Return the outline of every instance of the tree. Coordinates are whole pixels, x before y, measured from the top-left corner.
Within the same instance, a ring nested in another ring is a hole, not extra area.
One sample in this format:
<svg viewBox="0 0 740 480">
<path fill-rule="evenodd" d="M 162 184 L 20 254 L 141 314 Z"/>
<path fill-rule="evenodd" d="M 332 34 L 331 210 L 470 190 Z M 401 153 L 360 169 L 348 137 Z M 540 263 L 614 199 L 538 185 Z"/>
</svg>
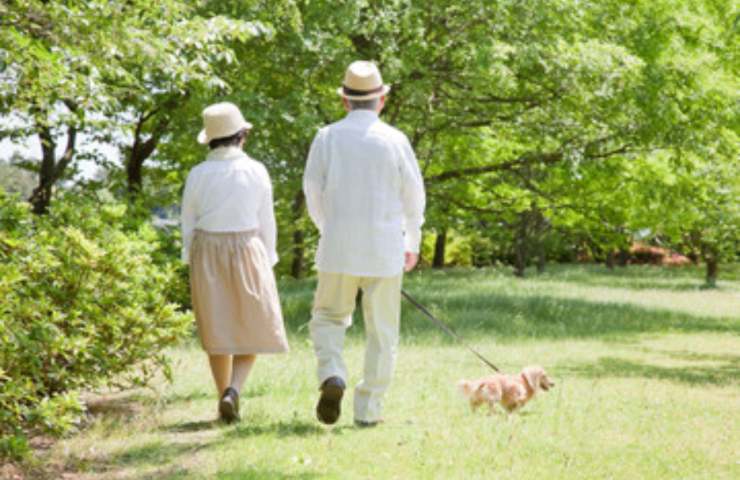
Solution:
<svg viewBox="0 0 740 480">
<path fill-rule="evenodd" d="M 73 2 L 49 2 L 38 0 L 19 0 L 0 7 L 0 73 L 4 81 L 0 91 L 0 113 L 12 113 L 25 119 L 25 125 L 10 133 L 15 137 L 38 134 L 42 148 L 42 162 L 35 168 L 39 175 L 39 183 L 30 199 L 37 214 L 45 212 L 51 199 L 52 188 L 65 174 L 74 160 L 79 136 L 86 128 L 92 139 L 116 143 L 126 142 L 126 131 L 131 123 L 131 141 L 125 156 L 128 190 L 133 193 L 141 188 L 143 162 L 150 157 L 167 128 L 171 118 L 193 89 L 224 88 L 224 83 L 215 72 L 219 64 L 233 62 L 233 53 L 222 45 L 225 40 L 244 41 L 263 31 L 258 24 L 221 17 L 205 18 L 198 16 L 190 3 L 173 0 L 158 2 L 156 8 L 146 1 L 111 2 L 99 0 Z M 56 147 L 60 135 L 66 135 L 66 146 L 62 155 L 57 157 Z"/>
<path fill-rule="evenodd" d="M 636 2 L 628 8 L 620 1 L 578 6 L 572 2 L 557 2 L 554 8 L 544 9 L 537 1 L 522 5 L 500 4 L 504 26 L 490 40 L 510 54 L 493 63 L 498 77 L 509 81 L 489 81 L 489 93 L 475 97 L 475 87 L 467 88 L 460 102 L 472 97 L 477 105 L 463 108 L 484 113 L 489 102 L 500 102 L 497 111 L 488 111 L 489 142 L 478 142 L 462 156 L 459 148 L 447 155 L 445 150 L 431 165 L 427 179 L 431 196 L 443 201 L 431 203 L 432 208 L 452 202 L 469 215 L 486 216 L 488 225 L 503 223 L 511 233 L 518 273 L 527 264 L 529 230 L 523 220 L 542 211 L 554 231 L 589 239 L 592 249 L 608 252 L 626 246 L 640 197 L 627 187 L 640 172 L 632 166 L 645 164 L 654 152 L 670 149 L 694 151 L 715 143 L 720 125 L 736 123 L 727 112 L 737 97 L 728 69 L 733 67 L 726 57 L 731 22 L 723 19 L 722 2 L 676 6 L 674 2 Z M 464 188 L 450 188 L 450 183 L 467 184 Z M 453 116 L 450 125 L 465 125 Z M 672 204 L 672 208 L 682 205 L 690 197 Z M 651 185 L 640 183 L 648 193 Z"/>
</svg>

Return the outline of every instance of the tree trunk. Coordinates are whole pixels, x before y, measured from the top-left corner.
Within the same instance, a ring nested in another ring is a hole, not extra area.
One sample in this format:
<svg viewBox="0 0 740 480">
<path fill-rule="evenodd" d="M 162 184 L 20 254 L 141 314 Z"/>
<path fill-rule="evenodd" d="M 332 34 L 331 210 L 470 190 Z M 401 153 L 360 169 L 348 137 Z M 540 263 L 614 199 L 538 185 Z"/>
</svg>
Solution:
<svg viewBox="0 0 740 480">
<path fill-rule="evenodd" d="M 130 155 L 126 166 L 127 178 L 127 187 L 128 193 L 132 196 L 136 196 L 137 193 L 141 191 L 143 181 L 142 174 L 142 170 L 143 164 L 146 158 L 142 158 L 141 154 L 137 151 L 135 143 Z"/>
<path fill-rule="evenodd" d="M 608 269 L 613 270 L 615 266 L 615 252 L 611 249 L 607 254 L 605 263 Z"/>
<path fill-rule="evenodd" d="M 447 229 L 441 229 L 437 234 L 435 242 L 434 255 L 432 264 L 433 268 L 439 269 L 444 267 L 447 233 Z"/>
<path fill-rule="evenodd" d="M 127 181 L 127 189 L 132 199 L 141 191 L 143 184 L 143 163 L 151 157 L 158 145 L 159 141 L 169 128 L 172 117 L 172 110 L 176 109 L 189 96 L 189 92 L 182 94 L 174 94 L 148 112 L 141 112 L 138 117 L 133 136 L 133 143 L 126 163 Z M 150 130 L 149 137 L 144 141 L 144 126 L 150 119 L 155 123 Z"/>
<path fill-rule="evenodd" d="M 515 248 L 515 257 L 514 272 L 515 276 L 523 278 L 525 276 L 526 260 L 526 252 L 524 247 L 517 240 L 517 244 Z"/>
<path fill-rule="evenodd" d="M 546 256 L 544 246 L 541 241 L 538 245 L 537 268 L 537 273 L 540 274 L 544 273 L 546 268 Z"/>
<path fill-rule="evenodd" d="M 134 138 L 126 164 L 127 182 L 127 189 L 131 197 L 135 197 L 141 190 L 143 185 L 143 164 L 154 152 L 162 135 L 163 135 L 169 124 L 169 117 L 163 115 L 157 123 L 148 139 L 144 140 L 142 134 L 144 124 L 154 113 L 147 115 L 140 115 L 134 133 Z"/>
<path fill-rule="evenodd" d="M 546 266 L 547 257 L 546 252 L 546 235 L 550 228 L 550 223 L 541 210 L 537 206 L 533 206 L 531 212 L 530 218 L 533 224 L 534 236 L 533 234 L 534 247 L 536 251 L 537 261 L 536 265 L 538 274 L 544 273 Z"/>
<path fill-rule="evenodd" d="M 304 262 L 305 250 L 305 232 L 300 224 L 300 220 L 302 216 L 305 203 L 305 198 L 302 189 L 299 189 L 294 197 L 292 205 L 292 217 L 294 227 L 292 251 L 291 276 L 297 279 L 303 276 L 305 268 Z"/>
<path fill-rule="evenodd" d="M 527 212 L 522 212 L 520 215 L 519 225 L 518 226 L 514 243 L 515 254 L 514 271 L 515 276 L 524 278 L 525 274 L 525 270 L 528 258 L 528 236 L 527 232 L 528 216 Z"/>
<path fill-rule="evenodd" d="M 56 157 L 55 153 L 56 145 L 50 130 L 48 127 L 41 127 L 38 133 L 40 140 L 42 155 L 42 159 L 38 174 L 39 183 L 30 196 L 29 201 L 33 207 L 33 212 L 38 215 L 46 213 L 51 200 L 52 188 L 54 181 L 54 173 L 56 161 Z"/>
<path fill-rule="evenodd" d="M 706 264 L 706 286 L 711 288 L 715 288 L 717 283 L 718 273 L 718 263 L 716 255 L 711 255 L 705 258 Z"/>
<path fill-rule="evenodd" d="M 28 200 L 32 205 L 33 212 L 38 215 L 45 214 L 48 210 L 51 200 L 53 186 L 63 175 L 74 155 L 77 131 L 75 127 L 69 126 L 67 134 L 67 145 L 64 153 L 61 158 L 57 161 L 56 156 L 56 143 L 49 127 L 39 125 L 38 130 L 42 152 L 42 159 L 39 171 L 39 183 L 32 193 Z"/>
</svg>

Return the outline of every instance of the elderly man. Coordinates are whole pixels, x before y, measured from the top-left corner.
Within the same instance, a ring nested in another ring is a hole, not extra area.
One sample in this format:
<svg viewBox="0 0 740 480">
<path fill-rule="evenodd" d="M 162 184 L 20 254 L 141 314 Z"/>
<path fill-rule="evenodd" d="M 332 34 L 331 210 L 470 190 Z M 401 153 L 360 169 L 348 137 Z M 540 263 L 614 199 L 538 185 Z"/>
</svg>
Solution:
<svg viewBox="0 0 740 480">
<path fill-rule="evenodd" d="M 380 73 L 373 63 L 358 60 L 348 67 L 342 87 L 338 90 L 348 114 L 344 119 L 319 130 L 311 146 L 304 175 L 304 189 L 309 213 L 321 235 L 316 256 L 318 283 L 309 327 L 318 363 L 318 374 L 321 394 L 316 409 L 318 419 L 326 425 L 338 421 L 348 373 L 342 355 L 345 331 L 351 324 L 358 289 L 363 290 L 362 303 L 366 334 L 364 374 L 354 393 L 354 421 L 359 426 L 373 426 L 381 421 L 382 399 L 391 381 L 398 343 L 400 315 L 400 294 L 403 271 L 410 271 L 417 263 L 425 203 L 424 185 L 412 147 L 404 134 L 379 119 L 390 87 L 383 84 Z"/>
</svg>

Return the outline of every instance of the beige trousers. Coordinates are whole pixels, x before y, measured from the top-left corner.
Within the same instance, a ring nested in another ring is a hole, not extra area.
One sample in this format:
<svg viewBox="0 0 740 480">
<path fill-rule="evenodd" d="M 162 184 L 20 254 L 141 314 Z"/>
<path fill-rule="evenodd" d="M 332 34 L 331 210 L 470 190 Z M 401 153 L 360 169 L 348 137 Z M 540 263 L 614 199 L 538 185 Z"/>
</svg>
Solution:
<svg viewBox="0 0 740 480">
<path fill-rule="evenodd" d="M 335 375 L 347 381 L 347 369 L 342 357 L 345 332 L 351 325 L 358 289 L 363 289 L 362 304 L 366 335 L 366 345 L 363 378 L 354 390 L 354 420 L 373 422 L 381 419 L 383 396 L 390 384 L 396 358 L 399 335 L 400 313 L 400 295 L 402 274 L 391 277 L 363 277 L 334 273 L 319 272 L 311 319 L 309 327 L 318 363 L 318 384 Z"/>
</svg>

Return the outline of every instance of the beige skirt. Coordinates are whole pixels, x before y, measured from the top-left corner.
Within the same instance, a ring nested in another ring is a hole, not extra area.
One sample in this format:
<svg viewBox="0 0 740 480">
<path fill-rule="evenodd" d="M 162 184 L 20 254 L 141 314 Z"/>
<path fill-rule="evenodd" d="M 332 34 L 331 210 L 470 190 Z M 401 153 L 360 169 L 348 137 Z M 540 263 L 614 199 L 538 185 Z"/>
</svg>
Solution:
<svg viewBox="0 0 740 480">
<path fill-rule="evenodd" d="M 190 257 L 192 302 L 199 335 L 203 347 L 209 354 L 245 354 L 286 352 L 288 347 L 274 275 L 263 243 L 254 231 L 242 232 L 210 232 L 195 230 Z"/>
</svg>

